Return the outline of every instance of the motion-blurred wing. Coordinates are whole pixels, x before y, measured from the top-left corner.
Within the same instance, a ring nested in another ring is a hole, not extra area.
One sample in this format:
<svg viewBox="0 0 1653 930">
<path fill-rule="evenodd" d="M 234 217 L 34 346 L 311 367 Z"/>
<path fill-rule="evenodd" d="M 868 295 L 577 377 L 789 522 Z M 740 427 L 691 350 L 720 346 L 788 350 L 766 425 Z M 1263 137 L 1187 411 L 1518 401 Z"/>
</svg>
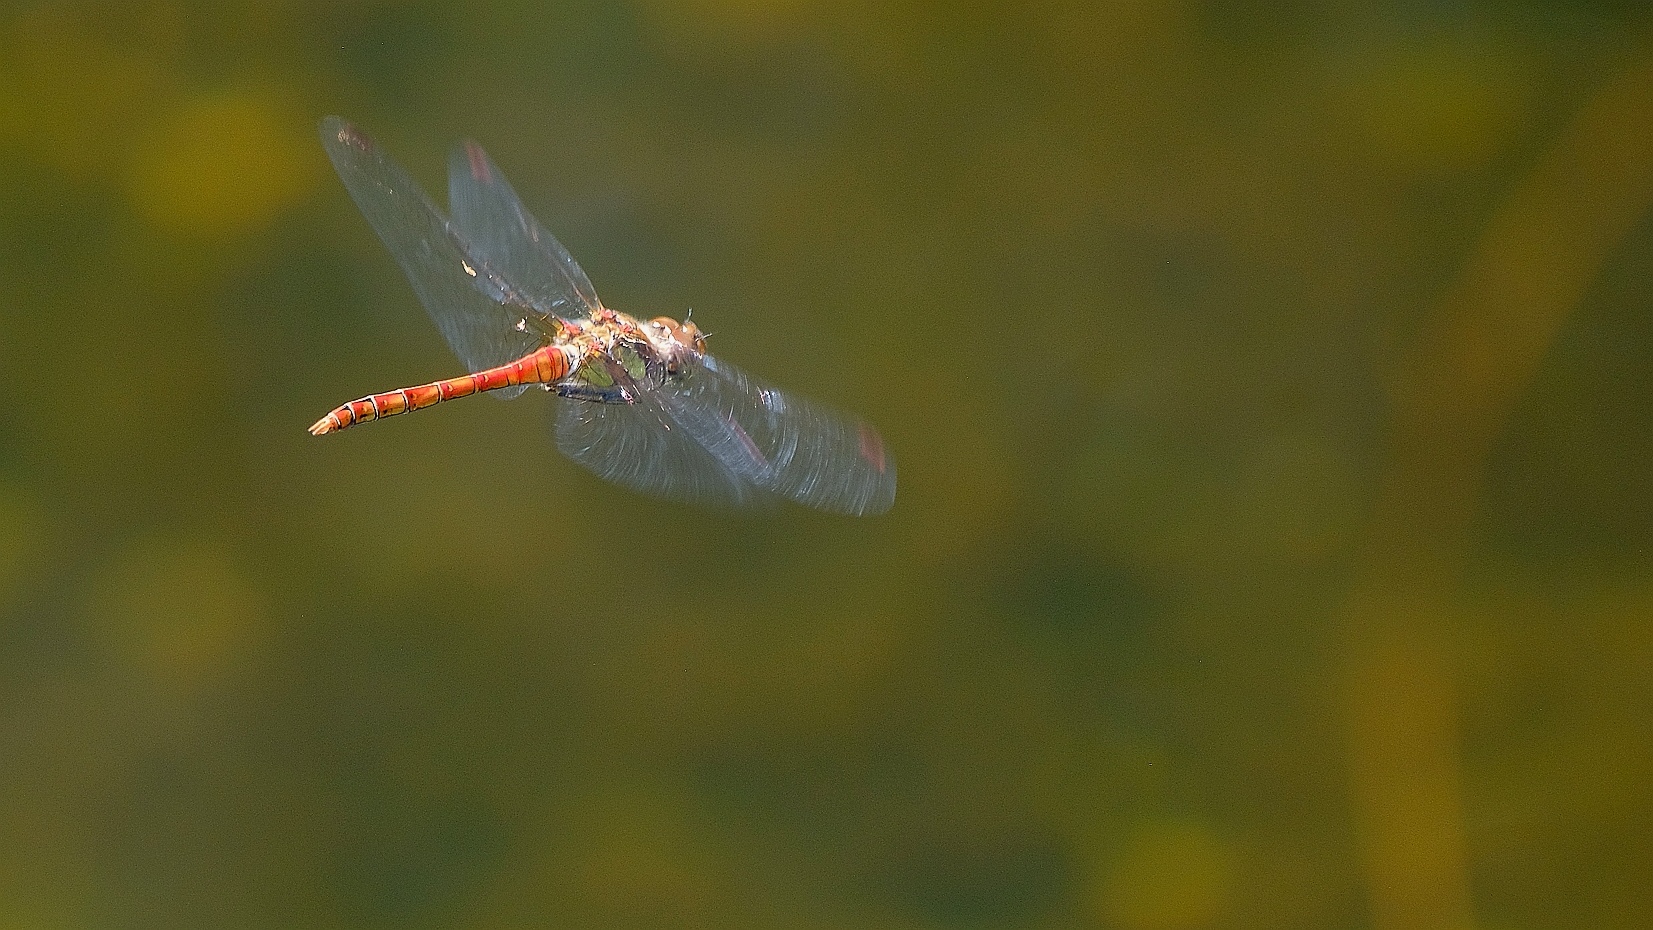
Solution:
<svg viewBox="0 0 1653 930">
<path fill-rule="evenodd" d="M 679 427 L 653 396 L 645 394 L 634 404 L 595 403 L 572 400 L 562 402 L 556 433 L 559 450 L 600 477 L 650 495 L 715 506 L 745 506 L 760 503 L 770 496 L 711 454 L 698 439 Z"/>
<path fill-rule="evenodd" d="M 533 351 L 541 342 L 536 335 L 515 329 L 525 311 L 501 303 L 517 291 L 514 283 L 487 266 L 410 177 L 358 128 L 334 116 L 321 122 L 321 140 L 336 170 L 358 207 L 404 271 L 425 309 L 461 362 L 472 372 L 503 364 Z M 495 396 L 515 396 L 522 387 L 492 391 Z"/>
<path fill-rule="evenodd" d="M 769 492 L 818 509 L 851 515 L 880 514 L 892 507 L 896 486 L 896 466 L 875 428 L 828 407 L 777 390 L 733 366 L 709 356 L 701 356 L 700 363 L 661 389 L 661 402 L 680 426 L 698 437 L 707 450 L 736 473 Z"/>
<path fill-rule="evenodd" d="M 581 318 L 600 308 L 600 302 L 588 278 L 562 245 L 536 221 L 524 206 L 501 172 L 477 143 L 466 141 L 451 150 L 449 170 L 449 196 L 453 223 L 474 253 L 500 272 L 532 306 L 550 315 Z"/>
<path fill-rule="evenodd" d="M 704 502 L 753 503 L 774 495 L 827 511 L 853 515 L 884 513 L 894 503 L 896 466 L 875 429 L 829 408 L 785 394 L 716 359 L 704 355 L 680 374 L 651 384 L 628 384 L 637 400 L 633 405 L 572 403 L 559 422 L 559 445 L 565 453 L 601 476 L 649 493 Z"/>
</svg>

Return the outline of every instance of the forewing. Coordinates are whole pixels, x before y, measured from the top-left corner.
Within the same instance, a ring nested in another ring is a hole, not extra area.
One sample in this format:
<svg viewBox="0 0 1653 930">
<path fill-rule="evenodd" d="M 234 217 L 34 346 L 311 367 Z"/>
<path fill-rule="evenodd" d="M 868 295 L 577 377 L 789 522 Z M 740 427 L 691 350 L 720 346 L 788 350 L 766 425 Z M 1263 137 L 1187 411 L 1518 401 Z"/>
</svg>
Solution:
<svg viewBox="0 0 1653 930">
<path fill-rule="evenodd" d="M 780 392 L 734 367 L 706 355 L 698 363 L 659 387 L 659 403 L 676 428 L 686 433 L 731 473 L 769 492 L 818 509 L 852 515 L 883 513 L 893 504 L 896 485 L 896 467 L 876 429 L 828 407 Z"/>
<path fill-rule="evenodd" d="M 449 167 L 449 196 L 453 222 L 475 254 L 501 273 L 531 305 L 545 313 L 565 317 L 585 317 L 601 306 L 591 282 L 562 245 L 534 219 L 501 173 L 478 144 L 468 141 L 453 147 Z"/>
<path fill-rule="evenodd" d="M 538 336 L 515 328 L 525 311 L 501 303 L 517 290 L 514 283 L 486 265 L 411 178 L 374 141 L 351 124 L 331 116 L 321 123 L 321 139 L 334 167 L 356 204 L 404 271 L 426 311 L 467 370 L 474 372 L 509 362 L 534 350 L 540 343 Z M 522 387 L 492 391 L 497 396 L 515 396 Z"/>
</svg>

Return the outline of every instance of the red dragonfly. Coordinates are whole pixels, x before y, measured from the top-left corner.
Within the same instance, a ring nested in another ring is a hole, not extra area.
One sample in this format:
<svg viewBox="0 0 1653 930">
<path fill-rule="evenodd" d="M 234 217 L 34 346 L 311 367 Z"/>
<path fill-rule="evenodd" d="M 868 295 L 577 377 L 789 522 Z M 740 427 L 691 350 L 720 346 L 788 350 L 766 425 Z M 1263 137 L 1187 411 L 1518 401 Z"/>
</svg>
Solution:
<svg viewBox="0 0 1653 930">
<path fill-rule="evenodd" d="M 370 395 L 341 405 L 309 428 L 316 436 L 484 391 L 512 398 L 534 383 L 563 398 L 555 430 L 560 451 L 601 477 L 649 494 L 699 503 L 749 505 L 781 497 L 827 511 L 856 515 L 885 512 L 893 503 L 896 484 L 895 464 L 874 428 L 821 405 L 776 390 L 706 352 L 705 337 L 692 322 L 660 317 L 646 321 L 603 307 L 589 280 L 563 246 L 535 220 L 479 145 L 468 141 L 455 147 L 450 160 L 448 218 L 373 140 L 344 120 L 332 116 L 321 123 L 322 141 L 348 192 L 406 274 L 431 318 L 471 375 Z"/>
</svg>

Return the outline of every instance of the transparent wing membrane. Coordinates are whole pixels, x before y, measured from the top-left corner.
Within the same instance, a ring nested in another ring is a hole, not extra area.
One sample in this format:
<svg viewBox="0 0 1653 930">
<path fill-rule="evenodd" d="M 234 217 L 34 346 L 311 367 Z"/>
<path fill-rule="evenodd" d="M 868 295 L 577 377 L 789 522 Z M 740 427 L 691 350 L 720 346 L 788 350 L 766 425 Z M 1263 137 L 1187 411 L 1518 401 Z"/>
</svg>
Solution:
<svg viewBox="0 0 1653 930">
<path fill-rule="evenodd" d="M 603 477 L 647 493 L 705 503 L 746 504 L 774 495 L 827 511 L 853 515 L 880 513 L 892 506 L 896 482 L 895 465 L 875 429 L 829 408 L 783 393 L 714 358 L 703 357 L 680 375 L 633 385 L 633 404 L 593 404 L 574 402 L 559 418 L 558 440 L 563 452 Z"/>
<path fill-rule="evenodd" d="M 569 401 L 560 406 L 556 434 L 559 451 L 602 478 L 650 495 L 711 506 L 743 506 L 758 503 L 767 495 L 708 451 L 699 441 L 677 426 L 655 399 L 647 396 L 632 404 L 612 404 Z"/>
<path fill-rule="evenodd" d="M 464 142 L 452 149 L 449 167 L 449 194 L 453 223 L 473 252 L 510 282 L 529 303 L 546 314 L 580 319 L 601 306 L 592 284 L 564 247 L 526 210 L 504 176 L 475 142 Z"/>
<path fill-rule="evenodd" d="M 450 223 L 411 178 L 368 137 L 343 120 L 329 118 L 320 124 L 323 145 L 353 200 L 404 271 L 423 306 L 461 362 L 472 372 L 507 363 L 535 349 L 542 342 L 535 334 L 518 331 L 516 325 L 525 311 L 499 302 L 515 290 L 511 283 L 489 269 L 482 259 L 472 254 Z M 520 387 L 493 392 L 507 397 L 521 392 Z"/>
</svg>

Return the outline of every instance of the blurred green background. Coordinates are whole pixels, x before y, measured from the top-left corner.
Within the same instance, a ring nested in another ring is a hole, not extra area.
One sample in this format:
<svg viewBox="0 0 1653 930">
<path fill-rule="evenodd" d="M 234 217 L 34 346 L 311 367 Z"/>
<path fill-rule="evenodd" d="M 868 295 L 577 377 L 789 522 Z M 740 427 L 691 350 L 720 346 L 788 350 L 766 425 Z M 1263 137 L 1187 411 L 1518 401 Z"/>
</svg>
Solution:
<svg viewBox="0 0 1653 930">
<path fill-rule="evenodd" d="M 1642 928 L 1653 901 L 1653 13 L 1632 2 L 871 2 L 867 0 L 634 0 L 630 2 L 13 2 L 0 25 L 0 930 L 80 928 L 1268 928 Z M 437 193 L 452 140 L 479 139 L 617 310 L 696 315 L 721 357 L 877 423 L 900 461 L 902 487 L 888 516 L 850 521 L 793 508 L 744 517 L 658 502 L 604 484 L 554 452 L 545 397 L 468 401 L 322 441 L 304 428 L 340 401 L 460 371 L 329 167 L 314 127 L 329 112 L 357 121 Z"/>
</svg>

